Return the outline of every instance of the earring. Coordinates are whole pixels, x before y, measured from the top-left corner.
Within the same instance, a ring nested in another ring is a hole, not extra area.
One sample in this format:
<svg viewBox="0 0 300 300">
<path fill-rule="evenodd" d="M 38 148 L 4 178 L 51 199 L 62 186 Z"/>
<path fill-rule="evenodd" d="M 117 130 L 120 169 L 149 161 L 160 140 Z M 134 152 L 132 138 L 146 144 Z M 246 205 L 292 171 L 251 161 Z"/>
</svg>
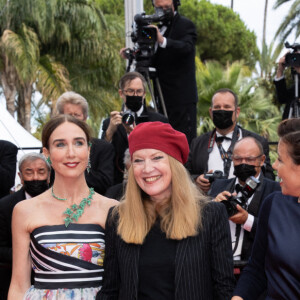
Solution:
<svg viewBox="0 0 300 300">
<path fill-rule="evenodd" d="M 52 164 L 52 162 L 49 155 L 46 160 L 49 165 L 51 166 Z"/>
<path fill-rule="evenodd" d="M 88 159 L 87 169 L 86 167 L 88 174 L 90 171 L 91 167 L 90 156 Z"/>
</svg>

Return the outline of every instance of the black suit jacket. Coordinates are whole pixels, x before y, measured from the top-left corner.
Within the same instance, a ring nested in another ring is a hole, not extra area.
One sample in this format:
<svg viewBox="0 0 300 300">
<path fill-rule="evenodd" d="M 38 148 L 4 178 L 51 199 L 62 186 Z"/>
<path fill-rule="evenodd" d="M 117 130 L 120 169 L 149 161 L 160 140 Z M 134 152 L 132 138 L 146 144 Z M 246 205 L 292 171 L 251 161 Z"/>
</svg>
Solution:
<svg viewBox="0 0 300 300">
<path fill-rule="evenodd" d="M 8 141 L 4 140 L 0 140 L 0 176 L 1 180 L 0 189 L 0 198 L 5 197 L 3 196 L 9 195 L 10 191 L 10 188 L 14 186 L 16 171 L 17 156 L 18 148 L 12 143 Z"/>
<path fill-rule="evenodd" d="M 292 103 L 295 98 L 295 84 L 294 84 L 289 88 L 287 88 L 285 79 L 284 78 L 280 80 L 274 80 L 275 87 L 276 89 L 277 99 L 280 104 L 286 104 L 284 110 L 283 114 L 282 119 L 287 119 L 289 116 L 290 108 Z M 300 83 L 299 85 L 299 93 L 300 91 Z"/>
<path fill-rule="evenodd" d="M 124 163 L 123 161 L 125 152 L 128 147 L 128 138 L 127 133 L 123 125 L 121 123 L 117 129 L 112 138 L 111 144 L 113 145 L 115 151 L 114 170 L 114 183 L 117 184 L 122 182 L 123 180 Z M 153 121 L 158 121 L 168 123 L 168 119 L 164 115 L 154 112 L 148 111 L 145 107 L 141 118 L 136 119 L 137 124 L 144 122 Z M 105 140 L 106 131 L 108 128 L 110 122 L 110 118 L 108 118 L 103 121 L 102 130 L 102 134 L 101 138 Z"/>
<path fill-rule="evenodd" d="M 188 238 L 178 241 L 176 248 L 175 265 L 175 300 L 225 300 L 231 298 L 234 283 L 233 272 L 233 266 L 229 228 L 227 217 L 224 206 L 218 203 L 211 202 L 204 208 L 203 217 L 203 228 L 197 236 Z M 116 232 L 116 226 L 117 220 L 112 221 L 109 216 L 106 225 L 106 251 L 104 263 L 105 271 L 103 285 L 101 290 L 98 294 L 96 299 L 104 300 L 111 300 L 115 299 L 130 300 L 137 299 L 138 293 L 138 273 L 140 245 L 125 243 Z"/>
<path fill-rule="evenodd" d="M 113 185 L 114 177 L 114 163 L 115 151 L 113 146 L 105 140 L 93 138 L 92 143 L 90 155 L 90 159 L 91 167 L 90 172 L 85 171 L 85 176 L 87 183 L 89 187 L 93 187 L 97 193 L 104 195 L 106 191 L 109 187 Z"/>
<path fill-rule="evenodd" d="M 208 171 L 208 165 L 209 155 L 208 153 L 209 139 L 212 133 L 213 132 L 208 132 L 198 137 L 193 140 L 191 145 L 187 163 L 186 162 L 186 167 L 189 171 L 193 179 L 195 179 L 202 174 L 206 173 Z M 271 167 L 269 155 L 269 146 L 267 140 L 261 136 L 253 132 L 251 132 L 240 127 L 242 133 L 242 137 L 246 137 L 248 136 L 253 137 L 260 141 L 263 147 L 263 151 L 266 156 L 265 165 L 263 168 L 263 172 L 266 177 L 271 179 L 275 179 L 272 167 Z M 224 165 L 220 166 L 220 170 L 223 170 L 223 166 Z"/>
<path fill-rule="evenodd" d="M 0 200 L 0 299 L 6 299 L 8 290 L 10 284 L 12 269 L 12 241 L 11 222 L 13 209 L 17 203 L 25 199 L 26 197 L 23 188 L 21 190 L 5 197 Z"/>
<path fill-rule="evenodd" d="M 12 215 L 13 209 L 17 203 L 25 199 L 26 198 L 24 189 L 22 187 L 20 190 L 12 194 L 0 199 L 0 263 L 12 263 L 12 238 L 11 225 Z"/>
<path fill-rule="evenodd" d="M 281 189 L 279 183 L 264 177 L 262 173 L 259 179 L 261 183 L 255 192 L 248 208 L 248 213 L 254 216 L 254 222 L 251 231 L 252 232 L 244 231 L 244 237 L 243 241 L 242 248 L 241 260 L 248 260 L 251 254 L 253 244 L 257 226 L 258 220 L 258 216 L 259 210 L 264 199 L 270 194 L 275 191 L 280 191 Z M 235 190 L 236 177 L 229 179 L 218 179 L 214 181 L 209 192 L 209 196 L 216 197 L 220 193 L 224 191 L 228 191 L 232 194 Z"/>
<path fill-rule="evenodd" d="M 157 69 L 157 74 L 161 87 L 165 103 L 167 107 L 182 105 L 190 103 L 196 103 L 198 99 L 195 72 L 195 44 L 197 39 L 197 35 L 195 25 L 188 19 L 182 16 L 177 13 L 168 27 L 164 35 L 167 40 L 166 48 L 159 47 L 153 58 L 153 66 Z"/>
</svg>

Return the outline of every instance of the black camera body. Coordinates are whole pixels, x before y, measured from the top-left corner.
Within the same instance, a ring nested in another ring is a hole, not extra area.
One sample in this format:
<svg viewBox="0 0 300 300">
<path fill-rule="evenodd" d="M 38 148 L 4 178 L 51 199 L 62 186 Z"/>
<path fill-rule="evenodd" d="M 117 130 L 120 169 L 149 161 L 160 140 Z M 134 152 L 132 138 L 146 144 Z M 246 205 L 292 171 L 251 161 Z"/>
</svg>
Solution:
<svg viewBox="0 0 300 300">
<path fill-rule="evenodd" d="M 216 170 L 212 173 L 206 173 L 204 174 L 204 178 L 209 180 L 210 184 L 211 183 L 216 179 L 227 179 L 226 176 L 224 176 L 222 171 L 218 170 Z"/>
<path fill-rule="evenodd" d="M 128 109 L 123 112 L 121 112 L 122 118 L 122 123 L 125 125 L 129 126 L 133 124 L 134 124 L 135 120 L 135 115 L 133 111 L 132 113 L 132 111 Z"/>
<path fill-rule="evenodd" d="M 300 44 L 295 44 L 291 45 L 287 42 L 286 41 L 285 46 L 286 48 L 290 48 L 294 50 L 294 52 L 288 53 L 286 54 L 285 59 L 285 66 L 290 67 L 300 67 L 300 53 L 297 52 L 300 51 Z"/>
<path fill-rule="evenodd" d="M 131 35 L 132 42 L 136 44 L 136 47 L 132 50 L 128 50 L 125 54 L 128 59 L 134 59 L 138 62 L 146 61 L 144 66 L 148 66 L 150 63 L 150 58 L 154 55 L 155 51 L 155 44 L 157 40 L 157 33 L 156 28 L 148 27 L 153 23 L 163 22 L 169 20 L 170 16 L 161 9 L 156 9 L 155 14 L 151 15 L 146 15 L 144 12 L 140 14 L 136 14 L 134 17 L 135 24 L 133 26 L 133 31 Z M 143 67 L 143 63 L 139 63 L 142 64 Z"/>
<path fill-rule="evenodd" d="M 229 217 L 230 217 L 234 215 L 238 212 L 237 207 L 237 205 L 240 205 L 243 209 L 247 210 L 247 201 L 254 193 L 257 188 L 260 184 L 260 181 L 253 176 L 249 176 L 251 177 L 247 178 L 245 184 L 242 189 L 241 192 L 242 195 L 239 197 L 235 196 L 231 196 L 226 200 L 220 201 L 225 205 L 228 216 Z"/>
</svg>

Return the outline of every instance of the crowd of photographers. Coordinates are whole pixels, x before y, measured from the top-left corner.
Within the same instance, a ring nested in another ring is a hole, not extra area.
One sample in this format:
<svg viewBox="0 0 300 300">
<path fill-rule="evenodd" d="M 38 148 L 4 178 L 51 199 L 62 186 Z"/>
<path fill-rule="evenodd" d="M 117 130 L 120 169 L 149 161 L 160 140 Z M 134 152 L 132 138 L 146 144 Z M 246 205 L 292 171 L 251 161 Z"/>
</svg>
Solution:
<svg viewBox="0 0 300 300">
<path fill-rule="evenodd" d="M 196 31 L 193 23 L 179 14 L 176 9 L 181 3 L 177 0 L 153 0 L 155 15 L 137 15 L 135 19 L 138 26 L 134 38 L 137 44 L 137 50 L 121 49 L 121 56 L 135 62 L 135 71 L 126 72 L 119 82 L 119 94 L 123 102 L 120 110 L 111 112 L 109 117 L 103 121 L 101 139 L 92 139 L 89 171 L 85 172 L 87 184 L 101 194 L 121 199 L 126 188 L 127 172 L 131 164 L 128 148 L 128 136 L 139 123 L 158 121 L 171 124 L 173 128 L 184 133 L 190 145 L 190 150 L 185 166 L 197 187 L 214 201 L 223 203 L 226 209 L 232 244 L 232 257 L 234 261 L 234 273 L 237 279 L 250 257 L 257 228 L 259 212 L 265 198 L 273 192 L 280 191 L 280 184 L 274 181 L 275 177 L 270 163 L 268 142 L 265 138 L 238 125 L 240 110 L 237 96 L 232 90 L 225 88 L 217 90 L 212 97 L 209 112 L 215 127 L 212 131 L 196 137 L 197 89 L 195 75 L 195 53 Z M 23 186 L 20 191 L 10 195 L 10 189 L 14 184 L 17 149 L 14 145 L 0 140 L 0 177 L 3 178 L 1 185 L 0 216 L 1 223 L 0 238 L 0 272 L 4 278 L 0 278 L 0 299 L 6 299 L 11 274 L 12 252 L 10 223 L 13 209 L 18 202 L 40 194 L 50 186 L 54 180 L 48 164 L 42 155 L 32 153 L 23 157 L 19 163 L 19 175 Z M 280 59 L 276 77 L 274 81 L 279 102 L 287 104 L 283 118 L 294 117 L 299 109 L 299 104 L 295 99 L 298 89 L 298 73 L 300 73 L 300 63 L 296 62 L 298 58 L 289 53 Z M 57 102 L 57 113 L 68 114 L 85 122 L 88 117 L 88 103 L 82 96 L 73 92 L 68 92 L 61 95 Z M 154 105 L 157 110 L 146 106 L 145 98 L 148 85 L 149 67 L 155 67 L 154 78 L 160 86 L 154 86 Z M 286 66 L 292 66 L 297 81 L 291 88 L 287 88 L 283 72 Z M 265 299 L 267 291 L 263 291 L 259 299 Z M 149 35 L 155 36 L 155 43 L 149 41 Z M 151 25 L 153 21 L 160 21 L 160 26 Z M 298 48 L 293 47 L 294 53 L 298 53 Z M 162 95 L 159 94 L 157 88 L 161 88 Z"/>
</svg>

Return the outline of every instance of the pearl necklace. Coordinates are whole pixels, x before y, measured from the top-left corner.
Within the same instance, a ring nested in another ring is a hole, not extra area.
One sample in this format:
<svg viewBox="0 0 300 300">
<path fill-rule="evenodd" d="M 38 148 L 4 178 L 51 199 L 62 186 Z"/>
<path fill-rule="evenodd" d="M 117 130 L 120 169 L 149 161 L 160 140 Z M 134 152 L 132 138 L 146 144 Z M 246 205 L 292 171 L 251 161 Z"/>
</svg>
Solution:
<svg viewBox="0 0 300 300">
<path fill-rule="evenodd" d="M 71 207 L 66 209 L 63 214 L 68 216 L 64 219 L 65 225 L 67 228 L 71 222 L 75 221 L 77 222 L 79 217 L 84 213 L 84 209 L 86 205 L 90 206 L 91 204 L 92 197 L 95 193 L 93 188 L 89 188 L 89 193 L 88 197 L 82 199 L 79 205 L 75 204 L 71 205 Z M 54 194 L 53 187 L 52 185 L 51 193 L 54 198 L 61 201 L 65 201 L 68 199 L 66 198 L 60 198 Z"/>
</svg>

